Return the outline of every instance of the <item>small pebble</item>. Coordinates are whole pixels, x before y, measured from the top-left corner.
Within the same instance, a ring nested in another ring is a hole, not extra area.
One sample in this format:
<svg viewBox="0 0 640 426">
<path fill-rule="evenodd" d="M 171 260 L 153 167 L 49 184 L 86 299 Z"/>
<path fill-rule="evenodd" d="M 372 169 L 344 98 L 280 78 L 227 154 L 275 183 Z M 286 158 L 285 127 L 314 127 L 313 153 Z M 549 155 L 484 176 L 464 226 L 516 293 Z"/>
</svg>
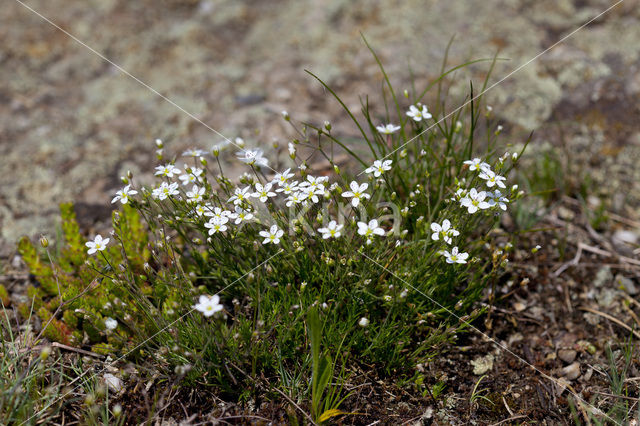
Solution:
<svg viewBox="0 0 640 426">
<path fill-rule="evenodd" d="M 570 364 L 574 361 L 577 355 L 577 351 L 570 349 L 562 349 L 558 351 L 558 358 L 559 358 L 566 363 Z"/>
<path fill-rule="evenodd" d="M 580 363 L 576 362 L 573 363 L 567 366 L 562 369 L 562 376 L 568 380 L 574 380 L 579 377 L 581 373 L 580 368 Z"/>
</svg>

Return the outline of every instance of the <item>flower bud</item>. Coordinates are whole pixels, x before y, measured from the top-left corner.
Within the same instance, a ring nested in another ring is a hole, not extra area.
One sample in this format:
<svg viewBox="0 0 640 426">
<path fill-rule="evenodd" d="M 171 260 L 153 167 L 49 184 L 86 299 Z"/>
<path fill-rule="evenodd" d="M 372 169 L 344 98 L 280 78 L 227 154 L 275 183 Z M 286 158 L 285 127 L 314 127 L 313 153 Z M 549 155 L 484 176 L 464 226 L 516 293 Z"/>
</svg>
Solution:
<svg viewBox="0 0 640 426">
<path fill-rule="evenodd" d="M 370 322 L 366 317 L 363 317 L 359 320 L 358 324 L 360 327 L 364 327 L 363 328 L 368 326 Z"/>
<path fill-rule="evenodd" d="M 330 132 L 332 127 L 330 122 L 328 121 L 324 121 L 324 128 L 329 132 Z"/>
<path fill-rule="evenodd" d="M 49 246 L 49 242 L 46 236 L 42 235 L 40 238 L 39 242 L 43 248 L 47 248 Z"/>
<path fill-rule="evenodd" d="M 284 110 L 281 113 L 283 118 L 284 118 L 285 121 L 290 121 L 290 117 L 288 112 Z"/>
<path fill-rule="evenodd" d="M 156 145 L 158 149 L 162 149 L 163 147 L 163 143 L 161 139 L 156 139 L 155 141 L 155 145 Z"/>
<path fill-rule="evenodd" d="M 41 350 L 40 354 L 40 358 L 43 362 L 44 361 L 48 358 L 51 353 L 52 349 L 51 346 L 46 346 Z"/>
<path fill-rule="evenodd" d="M 403 93 L 405 98 L 409 99 L 407 98 L 409 98 L 409 93 L 407 89 L 405 89 Z"/>
<path fill-rule="evenodd" d="M 204 157 L 200 157 L 199 159 L 201 164 L 206 167 L 208 163 L 206 159 Z"/>
</svg>

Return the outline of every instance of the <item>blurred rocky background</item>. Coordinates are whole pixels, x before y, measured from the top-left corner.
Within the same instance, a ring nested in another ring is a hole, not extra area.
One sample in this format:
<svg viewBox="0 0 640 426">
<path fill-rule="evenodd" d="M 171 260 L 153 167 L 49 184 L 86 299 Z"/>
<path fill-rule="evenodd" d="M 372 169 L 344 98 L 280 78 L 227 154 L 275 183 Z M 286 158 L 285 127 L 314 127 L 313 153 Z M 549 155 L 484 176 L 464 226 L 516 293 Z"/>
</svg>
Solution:
<svg viewBox="0 0 640 426">
<path fill-rule="evenodd" d="M 603 0 L 414 0 L 85 0 L 24 0 L 26 4 L 229 138 L 242 136 L 252 145 L 271 145 L 273 137 L 285 142 L 290 133 L 279 114 L 285 108 L 294 118 L 315 121 L 331 120 L 336 133 L 350 137 L 358 134 L 335 102 L 305 70 L 311 70 L 337 90 L 349 106 L 359 107 L 359 97 L 367 95 L 374 108 L 381 106 L 381 73 L 359 34 L 364 34 L 380 56 L 398 89 L 409 88 L 411 70 L 419 88 L 438 76 L 448 41 L 455 35 L 447 63 L 450 67 L 471 59 L 499 57 L 510 59 L 498 63 L 489 83 L 496 82 L 616 2 Z M 160 137 L 173 154 L 190 147 L 207 149 L 223 139 L 42 19 L 15 0 L 2 0 L 0 11 L 0 246 L 5 256 L 21 235 L 55 234 L 59 201 L 75 201 L 85 225 L 109 217 L 112 194 L 122 186 L 118 178 L 130 168 L 138 178 L 149 175 L 155 164 L 153 139 Z M 486 96 L 505 129 L 506 141 L 521 142 L 535 128 L 532 156 L 545 145 L 556 147 L 560 160 L 579 168 L 587 168 L 594 190 L 611 201 L 611 209 L 623 215 L 637 215 L 640 188 L 640 0 L 626 0 L 600 18 L 490 90 Z M 458 75 L 460 83 L 450 90 L 462 102 L 471 77 L 480 84 L 490 65 L 481 63 Z"/>
</svg>

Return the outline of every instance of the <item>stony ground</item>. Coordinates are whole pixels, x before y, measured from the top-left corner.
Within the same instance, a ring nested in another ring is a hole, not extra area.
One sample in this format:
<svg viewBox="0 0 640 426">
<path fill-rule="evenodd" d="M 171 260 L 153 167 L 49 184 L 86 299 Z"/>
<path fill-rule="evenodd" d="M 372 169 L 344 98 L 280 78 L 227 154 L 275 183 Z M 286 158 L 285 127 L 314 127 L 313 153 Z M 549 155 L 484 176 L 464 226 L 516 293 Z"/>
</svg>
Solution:
<svg viewBox="0 0 640 426">
<path fill-rule="evenodd" d="M 494 83 L 614 3 L 606 0 L 484 1 L 323 1 L 103 0 L 98 1 L 30 0 L 26 4 L 110 59 L 227 137 L 243 136 L 252 143 L 268 146 L 272 139 L 288 136 L 277 115 L 284 108 L 299 118 L 320 121 L 330 119 L 341 135 L 355 134 L 336 104 L 304 70 L 310 69 L 342 93 L 350 106 L 358 106 L 358 97 L 367 94 L 374 105 L 379 104 L 380 73 L 360 37 L 362 31 L 377 50 L 399 88 L 408 87 L 409 66 L 421 84 L 438 75 L 447 41 L 455 35 L 448 62 L 452 66 L 468 59 L 489 58 L 499 50 L 502 59 L 492 77 Z M 0 14 L 0 172 L 4 179 L 0 191 L 1 250 L 6 256 L 19 236 L 53 231 L 59 201 L 76 200 L 92 219 L 108 216 L 110 196 L 119 185 L 118 177 L 130 168 L 139 176 L 151 170 L 153 139 L 163 137 L 175 151 L 192 146 L 207 148 L 222 139 L 179 109 L 165 101 L 14 0 L 4 0 Z M 586 150 L 585 161 L 598 164 L 602 180 L 621 179 L 620 185 L 636 187 L 640 179 L 630 160 L 640 157 L 640 137 L 637 121 L 640 105 L 639 0 L 626 0 L 610 12 L 496 86 L 486 95 L 517 142 L 531 129 L 538 130 L 533 145 L 549 142 L 565 146 L 567 155 Z M 624 210 L 629 197 L 637 201 L 639 192 L 625 191 L 616 197 L 616 211 Z M 468 89 L 467 76 L 461 73 L 452 94 L 463 96 Z M 487 72 L 488 64 L 473 66 L 472 74 L 479 79 Z"/>
<path fill-rule="evenodd" d="M 274 137 L 284 142 L 289 134 L 278 114 L 283 108 L 299 119 L 315 121 L 331 120 L 337 135 L 357 135 L 336 104 L 304 70 L 308 68 L 338 90 L 348 105 L 358 107 L 358 97 L 366 94 L 378 108 L 381 74 L 359 35 L 361 31 L 378 52 L 398 88 L 409 87 L 410 66 L 420 86 L 438 75 L 447 42 L 455 35 L 447 64 L 455 65 L 469 59 L 501 56 L 490 83 L 497 82 L 615 2 L 598 0 L 378 1 L 320 0 L 316 1 L 110 0 L 91 1 L 29 0 L 27 4 L 227 137 L 243 136 L 249 143 L 269 147 Z M 541 213 L 546 231 L 524 242 L 548 247 L 534 262 L 524 251 L 503 288 L 498 308 L 476 325 L 518 356 L 605 408 L 615 399 L 607 395 L 606 343 L 614 343 L 619 363 L 621 346 L 630 331 L 604 315 L 609 315 L 628 327 L 638 327 L 638 265 L 624 259 L 638 259 L 640 175 L 636 164 L 640 154 L 640 0 L 625 0 L 611 11 L 491 89 L 486 95 L 508 138 L 520 143 L 535 128 L 530 154 L 534 163 L 552 146 L 567 189 L 578 194 L 582 187 L 590 195 L 583 205 L 570 199 L 557 200 L 552 209 Z M 109 201 L 127 169 L 144 178 L 154 167 L 153 139 L 163 138 L 173 153 L 189 147 L 207 148 L 223 139 L 66 35 L 14 0 L 2 0 L 0 15 L 0 257 L 11 260 L 16 240 L 22 235 L 55 234 L 57 202 L 75 200 L 84 225 L 89 227 L 110 215 Z M 471 334 L 448 356 L 424 373 L 428 384 L 445 383 L 447 396 L 437 404 L 389 391 L 384 395 L 347 401 L 352 408 L 369 414 L 353 422 L 367 424 L 379 418 L 433 422 L 568 422 L 568 391 L 537 374 L 514 356 Z M 469 78 L 482 79 L 489 68 L 485 63 L 459 74 L 460 83 L 450 87 L 453 98 L 463 99 Z M 593 229 L 593 215 L 601 204 L 614 220 L 603 229 Z M 476 382 L 486 373 L 480 389 L 489 400 L 469 401 Z M 280 408 L 268 407 L 258 413 L 276 419 Z M 636 357 L 630 377 L 640 375 Z M 473 368 L 483 363 L 491 366 L 483 373 Z M 243 413 L 242 407 L 225 413 Z"/>
</svg>

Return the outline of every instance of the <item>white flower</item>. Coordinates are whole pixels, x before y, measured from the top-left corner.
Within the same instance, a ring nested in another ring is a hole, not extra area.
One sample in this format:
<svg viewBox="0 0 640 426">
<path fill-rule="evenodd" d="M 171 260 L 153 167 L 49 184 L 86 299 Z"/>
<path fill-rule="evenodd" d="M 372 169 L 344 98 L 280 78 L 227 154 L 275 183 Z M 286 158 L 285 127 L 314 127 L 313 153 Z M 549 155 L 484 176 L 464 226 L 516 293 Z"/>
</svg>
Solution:
<svg viewBox="0 0 640 426">
<path fill-rule="evenodd" d="M 467 259 L 469 255 L 467 252 L 459 253 L 457 246 L 452 248 L 451 252 L 446 251 L 442 252 L 446 259 L 446 262 L 451 264 L 456 263 L 463 264 L 467 263 Z"/>
<path fill-rule="evenodd" d="M 208 234 L 212 235 L 218 232 L 223 232 L 227 230 L 226 222 L 227 223 L 229 219 L 226 217 L 212 217 L 204 226 L 209 229 Z"/>
<path fill-rule="evenodd" d="M 304 202 L 307 198 L 307 194 L 299 191 L 291 194 L 287 197 L 286 202 L 286 207 L 290 207 L 295 204 L 299 204 Z"/>
<path fill-rule="evenodd" d="M 200 181 L 200 176 L 203 172 L 203 169 L 197 168 L 191 168 L 193 169 L 188 169 L 185 174 L 180 175 L 179 178 L 182 182 L 183 185 L 193 184 L 199 181 Z"/>
<path fill-rule="evenodd" d="M 224 307 L 219 303 L 220 299 L 218 295 L 211 296 L 201 295 L 199 298 L 199 303 L 194 306 L 194 310 L 195 309 L 203 313 L 205 317 L 210 317 L 215 313 L 221 311 Z"/>
<path fill-rule="evenodd" d="M 173 178 L 175 173 L 175 175 L 181 174 L 181 170 L 177 169 L 173 164 L 165 164 L 167 165 L 162 165 L 158 166 L 154 169 L 156 169 L 155 175 L 164 177 Z"/>
<path fill-rule="evenodd" d="M 288 144 L 288 149 L 289 155 L 293 157 L 296 153 L 296 148 L 294 144 L 290 142 Z"/>
<path fill-rule="evenodd" d="M 95 236 L 94 241 L 90 241 L 85 243 L 85 245 L 90 249 L 86 252 L 91 255 L 97 252 L 97 251 L 101 251 L 105 250 L 106 247 L 110 240 L 109 238 L 103 239 L 101 235 L 99 235 L 99 234 Z"/>
<path fill-rule="evenodd" d="M 239 205 L 246 201 L 249 196 L 251 196 L 251 193 L 249 192 L 251 188 L 248 186 L 242 189 L 238 188 L 237 187 L 234 191 L 234 195 L 228 200 L 228 202 L 232 202 L 236 205 Z"/>
<path fill-rule="evenodd" d="M 236 153 L 237 156 L 240 161 L 248 165 L 252 165 L 262 167 L 268 167 L 268 161 L 263 155 L 263 150 L 258 148 L 252 150 L 248 149 L 243 150 Z"/>
<path fill-rule="evenodd" d="M 428 111 L 427 106 L 421 105 L 420 109 L 414 105 L 411 105 L 409 111 L 405 114 L 410 117 L 415 121 L 418 122 L 432 118 L 432 115 Z"/>
<path fill-rule="evenodd" d="M 279 244 L 280 238 L 284 235 L 284 231 L 280 230 L 277 225 L 273 225 L 268 231 L 259 231 L 259 235 L 264 238 L 263 244 L 273 243 L 274 244 Z"/>
<path fill-rule="evenodd" d="M 179 194 L 178 188 L 178 184 L 174 182 L 174 183 L 169 184 L 166 182 L 162 182 L 160 186 L 152 191 L 152 196 L 157 199 L 163 200 L 171 196 Z"/>
<path fill-rule="evenodd" d="M 370 322 L 366 317 L 362 317 L 358 322 L 359 326 L 363 327 L 363 328 L 368 326 Z"/>
<path fill-rule="evenodd" d="M 352 181 L 350 185 L 351 191 L 347 191 L 342 193 L 342 197 L 353 197 L 351 201 L 352 206 L 357 207 L 362 199 L 369 199 L 370 195 L 364 192 L 368 187 L 368 183 L 362 183 L 360 186 L 356 181 Z"/>
<path fill-rule="evenodd" d="M 182 156 L 197 157 L 201 157 L 207 154 L 207 152 L 203 150 L 197 149 L 188 149 L 182 153 Z"/>
<path fill-rule="evenodd" d="M 341 231 L 343 227 L 342 223 L 339 226 L 335 220 L 331 220 L 327 226 L 328 227 L 319 228 L 318 230 L 322 235 L 323 239 L 327 239 L 331 237 L 333 238 L 337 238 L 341 236 Z"/>
<path fill-rule="evenodd" d="M 295 181 L 291 182 L 287 182 L 281 185 L 280 188 L 276 189 L 276 192 L 281 192 L 287 195 L 299 190 L 298 186 L 299 182 L 298 181 Z"/>
<path fill-rule="evenodd" d="M 486 180 L 486 185 L 491 188 L 496 185 L 501 188 L 506 188 L 504 181 L 507 179 L 504 177 L 496 174 L 490 170 L 485 170 L 478 176 L 482 179 Z"/>
<path fill-rule="evenodd" d="M 220 219 L 225 218 L 229 218 L 231 214 L 231 212 L 227 210 L 223 210 L 219 207 L 215 207 L 212 211 L 210 204 L 206 206 L 209 207 L 208 211 L 205 211 L 204 215 L 212 218 L 216 218 Z"/>
<path fill-rule="evenodd" d="M 106 329 L 110 330 L 114 330 L 117 326 L 118 325 L 118 321 L 112 318 L 108 317 L 104 320 L 104 322 Z"/>
<path fill-rule="evenodd" d="M 288 178 L 289 179 L 294 176 L 294 174 L 290 172 L 291 168 L 287 168 L 284 172 L 276 174 L 272 182 L 277 183 L 281 188 L 286 182 L 287 184 Z"/>
<path fill-rule="evenodd" d="M 194 210 L 198 216 L 202 216 L 204 214 L 208 211 L 210 207 L 208 205 L 206 206 L 199 204 L 194 209 Z"/>
<path fill-rule="evenodd" d="M 376 128 L 380 133 L 384 134 L 389 135 L 394 133 L 400 129 L 400 126 L 396 126 L 392 124 L 385 124 L 387 125 L 382 125 L 376 126 Z"/>
<path fill-rule="evenodd" d="M 470 171 L 481 170 L 481 171 L 490 170 L 490 165 L 485 162 L 484 162 L 479 158 L 474 158 L 471 160 L 464 161 L 464 165 L 465 164 L 469 165 L 469 169 Z"/>
<path fill-rule="evenodd" d="M 452 244 L 452 237 L 459 236 L 459 231 L 451 228 L 451 224 L 449 220 L 445 219 L 441 225 L 435 222 L 431 224 L 431 230 L 434 232 L 431 237 L 433 241 L 438 241 L 441 237 L 444 242 L 448 244 Z"/>
<path fill-rule="evenodd" d="M 309 188 L 311 192 L 315 192 L 318 188 L 320 188 L 324 189 L 324 183 L 328 181 L 328 177 L 316 177 L 309 175 L 307 177 L 307 181 L 303 181 L 299 186 L 302 188 Z"/>
<path fill-rule="evenodd" d="M 385 233 L 383 229 L 378 226 L 378 222 L 376 219 L 372 219 L 368 224 L 364 222 L 357 222 L 358 230 L 358 234 L 367 237 L 367 244 L 371 244 L 371 236 L 376 235 L 383 236 Z"/>
<path fill-rule="evenodd" d="M 116 192 L 116 196 L 112 199 L 112 204 L 118 201 L 119 199 L 122 204 L 127 204 L 129 200 L 129 196 L 137 194 L 138 192 L 134 190 L 130 190 L 130 185 L 126 185 L 123 189 Z"/>
<path fill-rule="evenodd" d="M 236 220 L 234 223 L 237 225 L 245 221 L 251 220 L 254 216 L 252 212 L 241 208 L 237 205 L 235 208 L 235 213 L 233 213 L 230 217 Z"/>
<path fill-rule="evenodd" d="M 392 160 L 385 160 L 383 161 L 379 160 L 375 160 L 372 166 L 366 169 L 365 168 L 365 173 L 369 174 L 373 173 L 374 177 L 378 177 L 382 175 L 386 171 L 391 169 Z"/>
<path fill-rule="evenodd" d="M 258 199 L 262 202 L 266 202 L 269 197 L 275 197 L 276 193 L 271 191 L 272 183 L 268 183 L 263 186 L 262 184 L 256 182 L 255 187 L 256 192 L 252 193 L 251 196 Z"/>
<path fill-rule="evenodd" d="M 185 193 L 188 198 L 188 201 L 192 203 L 197 203 L 203 200 L 203 196 L 205 191 L 205 187 L 199 187 L 196 185 L 194 185 L 191 191 Z"/>
<path fill-rule="evenodd" d="M 488 202 L 484 201 L 487 195 L 485 191 L 478 192 L 475 188 L 472 188 L 465 197 L 460 200 L 461 205 L 467 208 L 469 213 L 472 214 L 478 211 L 478 209 L 486 209 L 492 206 Z"/>
<path fill-rule="evenodd" d="M 503 197 L 500 190 L 495 190 L 495 192 L 488 191 L 487 194 L 489 198 L 488 202 L 491 207 L 497 206 L 504 211 L 507 211 L 507 205 L 505 204 L 510 202 L 506 197 Z"/>
</svg>

